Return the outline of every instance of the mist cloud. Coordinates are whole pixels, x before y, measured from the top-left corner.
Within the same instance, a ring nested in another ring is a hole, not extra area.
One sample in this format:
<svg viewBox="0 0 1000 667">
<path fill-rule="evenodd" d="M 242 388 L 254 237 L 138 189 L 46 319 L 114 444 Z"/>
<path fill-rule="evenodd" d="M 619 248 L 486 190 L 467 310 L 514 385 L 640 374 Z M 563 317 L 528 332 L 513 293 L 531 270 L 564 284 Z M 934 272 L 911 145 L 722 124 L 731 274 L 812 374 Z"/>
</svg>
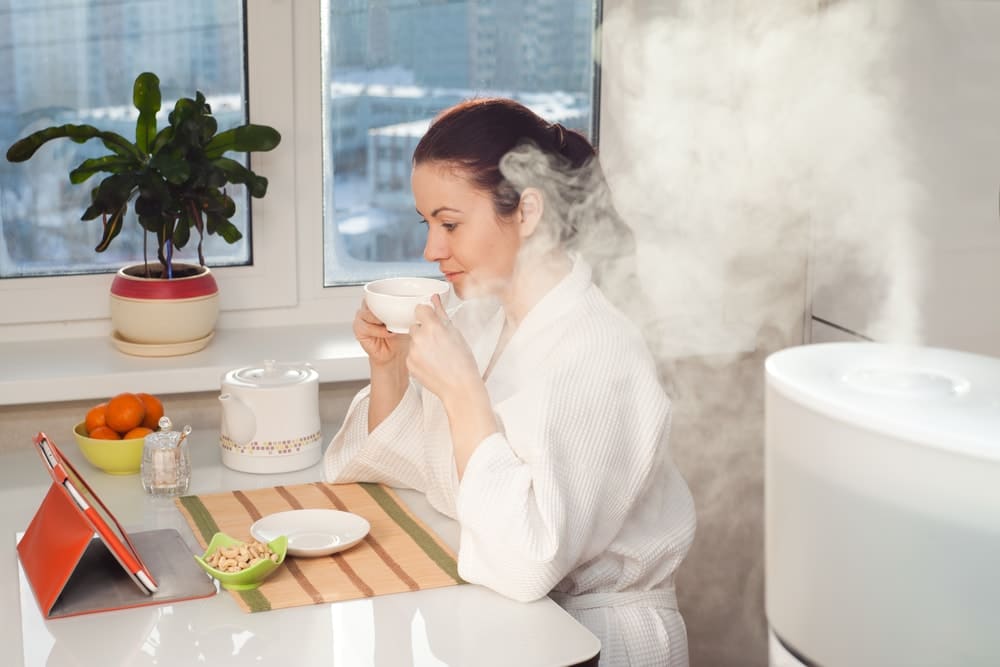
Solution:
<svg viewBox="0 0 1000 667">
<path fill-rule="evenodd" d="M 642 325 L 654 331 L 655 352 L 660 359 L 692 355 L 725 355 L 753 350 L 758 333 L 767 326 L 786 328 L 800 323 L 811 293 L 846 289 L 847 279 L 862 287 L 853 294 L 839 293 L 837 299 L 862 313 L 868 333 L 881 340 L 916 342 L 920 336 L 915 305 L 919 291 L 920 240 L 910 225 L 921 194 L 906 177 L 907 155 L 897 129 L 898 103 L 888 65 L 893 57 L 887 38 L 902 7 L 901 1 L 873 3 L 847 0 L 827 3 L 763 0 L 710 3 L 681 1 L 652 20 L 624 10 L 606 12 L 604 24 L 601 161 L 613 189 L 617 208 L 637 233 L 639 276 L 653 306 Z M 809 253 L 818 260 L 804 265 Z"/>
</svg>

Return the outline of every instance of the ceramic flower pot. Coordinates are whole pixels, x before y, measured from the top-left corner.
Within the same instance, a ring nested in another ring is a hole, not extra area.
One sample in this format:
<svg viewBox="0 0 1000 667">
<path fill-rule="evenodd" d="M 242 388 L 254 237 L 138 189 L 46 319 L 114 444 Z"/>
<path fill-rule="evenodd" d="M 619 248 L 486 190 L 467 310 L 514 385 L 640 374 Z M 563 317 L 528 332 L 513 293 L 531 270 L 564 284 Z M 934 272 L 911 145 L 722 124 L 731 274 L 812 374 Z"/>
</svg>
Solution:
<svg viewBox="0 0 1000 667">
<path fill-rule="evenodd" d="M 193 352 L 207 345 L 213 334 L 218 315 L 218 286 L 209 268 L 196 265 L 174 263 L 175 277 L 169 280 L 157 277 L 145 277 L 145 265 L 135 265 L 124 267 L 118 271 L 111 285 L 111 317 L 114 328 L 113 341 L 124 352 L 145 356 L 163 356 Z M 157 272 L 162 268 L 158 265 L 154 267 Z"/>
</svg>

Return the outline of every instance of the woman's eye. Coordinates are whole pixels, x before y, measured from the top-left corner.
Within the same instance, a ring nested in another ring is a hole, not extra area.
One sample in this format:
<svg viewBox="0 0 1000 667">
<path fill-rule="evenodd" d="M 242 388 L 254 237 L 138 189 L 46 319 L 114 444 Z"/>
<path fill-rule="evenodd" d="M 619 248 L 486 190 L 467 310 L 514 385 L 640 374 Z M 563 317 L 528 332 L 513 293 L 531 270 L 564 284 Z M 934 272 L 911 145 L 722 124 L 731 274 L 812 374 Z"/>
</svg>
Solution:
<svg viewBox="0 0 1000 667">
<path fill-rule="evenodd" d="M 448 232 L 453 232 L 457 226 L 457 224 L 455 223 L 442 223 L 442 228 L 446 230 Z"/>
<path fill-rule="evenodd" d="M 421 218 L 417 221 L 419 225 L 420 224 L 427 225 L 428 223 L 427 219 Z"/>
</svg>

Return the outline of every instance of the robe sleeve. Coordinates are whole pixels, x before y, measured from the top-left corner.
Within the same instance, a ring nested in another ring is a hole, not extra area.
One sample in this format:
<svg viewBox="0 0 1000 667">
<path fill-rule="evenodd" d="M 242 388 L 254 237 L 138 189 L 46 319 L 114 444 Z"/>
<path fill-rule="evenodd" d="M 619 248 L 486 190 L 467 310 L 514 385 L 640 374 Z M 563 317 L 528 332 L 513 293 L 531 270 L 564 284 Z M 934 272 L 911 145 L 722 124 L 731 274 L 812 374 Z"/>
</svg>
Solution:
<svg viewBox="0 0 1000 667">
<path fill-rule="evenodd" d="M 502 431 L 485 438 L 470 458 L 460 485 L 457 509 L 462 530 L 459 554 L 459 574 L 468 581 L 485 585 L 511 598 L 530 602 L 547 594 L 576 567 L 606 551 L 641 494 L 669 420 L 669 403 L 649 362 L 614 349 L 605 354 L 588 355 L 582 364 L 579 355 L 556 363 L 557 369 L 544 374 L 533 368 L 533 379 L 515 394 L 494 406 Z"/>
<path fill-rule="evenodd" d="M 335 483 L 358 482 L 376 482 L 399 488 L 410 488 L 426 492 L 421 436 L 423 419 L 420 389 L 411 382 L 397 407 L 369 435 L 368 430 L 368 414 L 370 386 L 363 389 L 355 396 L 340 429 L 329 445 L 324 455 L 323 468 L 325 481 Z"/>
</svg>

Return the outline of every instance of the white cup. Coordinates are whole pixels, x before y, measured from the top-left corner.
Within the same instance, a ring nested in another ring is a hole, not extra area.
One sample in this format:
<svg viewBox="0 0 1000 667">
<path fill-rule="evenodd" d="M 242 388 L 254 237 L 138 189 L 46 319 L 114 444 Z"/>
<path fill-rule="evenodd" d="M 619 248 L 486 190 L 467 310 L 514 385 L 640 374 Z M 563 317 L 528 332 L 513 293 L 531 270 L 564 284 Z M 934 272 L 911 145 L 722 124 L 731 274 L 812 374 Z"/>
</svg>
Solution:
<svg viewBox="0 0 1000 667">
<path fill-rule="evenodd" d="M 420 304 L 430 304 L 433 294 L 440 295 L 443 303 L 451 288 L 447 282 L 438 279 L 419 277 L 396 277 L 377 280 L 367 283 L 364 288 L 365 302 L 374 315 L 387 325 L 388 330 L 394 333 L 409 333 L 409 328 L 414 323 L 416 306 Z"/>
</svg>

